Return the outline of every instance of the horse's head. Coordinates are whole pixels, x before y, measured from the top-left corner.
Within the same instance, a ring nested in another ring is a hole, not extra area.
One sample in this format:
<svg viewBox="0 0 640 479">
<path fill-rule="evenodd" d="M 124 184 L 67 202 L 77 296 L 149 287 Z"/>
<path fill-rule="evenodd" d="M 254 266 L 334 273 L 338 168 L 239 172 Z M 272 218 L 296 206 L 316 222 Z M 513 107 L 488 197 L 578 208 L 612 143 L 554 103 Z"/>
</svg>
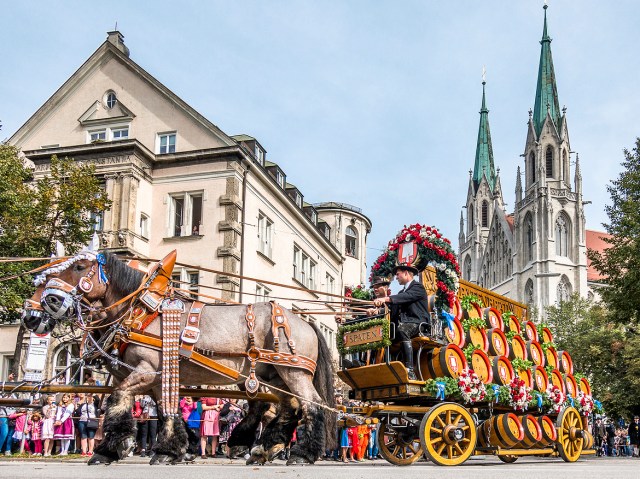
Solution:
<svg viewBox="0 0 640 479">
<path fill-rule="evenodd" d="M 51 332 L 58 321 L 71 317 L 79 311 L 81 301 L 91 303 L 104 298 L 108 288 L 108 281 L 105 269 L 106 260 L 104 254 L 82 253 L 66 260 L 53 263 L 35 278 L 34 283 L 37 288 L 33 296 L 25 302 L 22 321 L 26 328 L 38 334 L 43 334 Z"/>
</svg>

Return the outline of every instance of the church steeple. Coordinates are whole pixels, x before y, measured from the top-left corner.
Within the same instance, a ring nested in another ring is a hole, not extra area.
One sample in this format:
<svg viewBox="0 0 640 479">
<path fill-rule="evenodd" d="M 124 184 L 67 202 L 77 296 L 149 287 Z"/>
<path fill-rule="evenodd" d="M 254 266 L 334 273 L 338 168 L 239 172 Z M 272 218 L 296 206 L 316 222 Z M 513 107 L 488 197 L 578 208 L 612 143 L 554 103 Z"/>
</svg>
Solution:
<svg viewBox="0 0 640 479">
<path fill-rule="evenodd" d="M 552 41 L 548 34 L 547 27 L 547 17 L 546 15 L 548 6 L 544 4 L 544 22 L 543 33 L 541 41 L 541 51 L 536 92 L 533 120 L 536 133 L 539 137 L 544 123 L 548 113 L 559 132 L 560 129 L 560 119 L 561 119 L 555 75 L 553 65 L 550 43 Z"/>
<path fill-rule="evenodd" d="M 484 71 L 482 84 L 483 88 L 482 100 L 482 104 L 480 112 L 480 120 L 475 160 L 473 174 L 474 185 L 477 191 L 483 175 L 485 176 L 492 192 L 494 191 L 496 177 L 494 165 L 494 161 L 488 117 L 489 111 L 486 106 L 485 89 L 486 82 L 484 78 Z"/>
</svg>

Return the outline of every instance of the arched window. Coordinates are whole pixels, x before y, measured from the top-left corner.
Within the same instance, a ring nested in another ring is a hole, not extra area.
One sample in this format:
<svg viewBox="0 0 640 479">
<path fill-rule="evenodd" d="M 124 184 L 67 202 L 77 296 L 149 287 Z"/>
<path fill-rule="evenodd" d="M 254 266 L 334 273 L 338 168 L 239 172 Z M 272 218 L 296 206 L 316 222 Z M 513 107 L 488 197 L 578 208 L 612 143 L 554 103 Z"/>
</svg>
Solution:
<svg viewBox="0 0 640 479">
<path fill-rule="evenodd" d="M 552 178 L 553 176 L 553 150 L 551 146 L 548 146 L 545 153 L 545 157 L 546 177 L 548 178 Z"/>
<path fill-rule="evenodd" d="M 483 201 L 482 206 L 482 214 L 481 218 L 482 222 L 482 227 L 488 227 L 488 205 L 487 201 Z"/>
<path fill-rule="evenodd" d="M 569 235 L 569 223 L 568 219 L 565 214 L 561 213 L 558 217 L 556 221 L 555 229 L 556 241 L 556 255 L 560 256 L 569 257 L 569 245 L 568 241 Z"/>
<path fill-rule="evenodd" d="M 353 226 L 349 226 L 346 228 L 345 239 L 345 255 L 356 258 L 358 257 L 358 241 L 357 243 L 358 234 L 357 230 Z"/>
<path fill-rule="evenodd" d="M 468 213 L 468 219 L 467 223 L 468 233 L 472 233 L 474 226 L 474 209 L 473 211 L 474 206 L 472 202 L 471 204 L 469 204 L 467 209 Z"/>
<path fill-rule="evenodd" d="M 471 281 L 471 268 L 472 268 L 470 256 L 466 256 L 465 260 L 464 261 L 464 267 L 463 269 L 464 279 L 468 281 Z"/>
<path fill-rule="evenodd" d="M 567 153 L 566 149 L 563 149 L 562 154 L 562 160 L 561 171 L 562 179 L 568 179 L 568 174 L 566 171 L 567 165 L 568 167 L 567 158 Z"/>
<path fill-rule="evenodd" d="M 557 302 L 560 303 L 567 301 L 570 299 L 572 292 L 572 287 L 570 282 L 566 275 L 562 275 L 561 279 L 557 287 Z"/>
<path fill-rule="evenodd" d="M 536 175 L 535 156 L 533 151 L 532 151 L 529 156 L 530 169 L 531 173 L 531 184 L 535 183 L 536 181 Z"/>
<path fill-rule="evenodd" d="M 526 214 L 524 221 L 524 249 L 525 257 L 526 261 L 533 261 L 533 248 L 534 234 L 532 218 L 530 214 Z"/>
<path fill-rule="evenodd" d="M 78 384 L 81 382 L 84 374 L 83 367 L 79 363 L 70 368 L 68 367 L 76 362 L 79 357 L 79 343 L 65 343 L 58 348 L 54 354 L 52 377 L 61 374 L 59 381 L 64 381 L 65 384 L 73 383 Z"/>
<path fill-rule="evenodd" d="M 530 305 L 532 305 L 534 301 L 534 288 L 533 283 L 531 279 L 529 279 L 526 284 L 525 287 L 525 302 Z"/>
</svg>

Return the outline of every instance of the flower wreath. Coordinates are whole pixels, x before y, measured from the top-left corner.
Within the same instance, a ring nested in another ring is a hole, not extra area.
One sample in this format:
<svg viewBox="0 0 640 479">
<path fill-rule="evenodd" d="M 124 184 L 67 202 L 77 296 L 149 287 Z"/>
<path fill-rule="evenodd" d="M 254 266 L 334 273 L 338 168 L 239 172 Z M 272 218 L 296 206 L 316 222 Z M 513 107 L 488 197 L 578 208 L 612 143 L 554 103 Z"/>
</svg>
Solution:
<svg viewBox="0 0 640 479">
<path fill-rule="evenodd" d="M 458 385 L 460 389 L 460 393 L 465 402 L 469 403 L 473 403 L 484 400 L 486 393 L 486 388 L 484 384 L 473 370 L 465 369 L 460 374 L 458 378 Z"/>
<path fill-rule="evenodd" d="M 518 411 L 525 411 L 527 408 L 532 398 L 531 393 L 531 388 L 528 387 L 523 380 L 516 376 L 512 380 L 509 386 L 510 398 L 508 404 Z"/>
<path fill-rule="evenodd" d="M 591 395 L 587 394 L 582 391 L 578 391 L 575 402 L 577 410 L 583 415 L 589 415 L 593 411 L 594 407 L 594 401 Z"/>
<path fill-rule="evenodd" d="M 566 396 L 557 386 L 550 384 L 547 389 L 546 394 L 549 399 L 551 406 L 549 413 L 556 414 L 560 412 L 566 399 Z"/>
<path fill-rule="evenodd" d="M 412 225 L 404 227 L 388 245 L 384 252 L 377 258 L 372 267 L 370 282 L 374 276 L 391 276 L 396 263 L 399 245 L 404 242 L 415 241 L 417 245 L 420 262 L 416 267 L 420 270 L 431 264 L 436 268 L 437 285 L 436 308 L 450 312 L 453 307 L 455 296 L 459 288 L 459 282 L 460 270 L 457 258 L 449 240 L 442 235 L 436 228 L 416 223 Z"/>
</svg>

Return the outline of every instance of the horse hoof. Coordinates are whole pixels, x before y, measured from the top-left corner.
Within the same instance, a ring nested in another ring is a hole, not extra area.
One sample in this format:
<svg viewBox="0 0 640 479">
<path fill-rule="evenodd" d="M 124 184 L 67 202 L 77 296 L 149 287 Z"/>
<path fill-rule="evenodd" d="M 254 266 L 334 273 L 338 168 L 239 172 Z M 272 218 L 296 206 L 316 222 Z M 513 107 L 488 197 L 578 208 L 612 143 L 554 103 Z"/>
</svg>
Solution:
<svg viewBox="0 0 640 479">
<path fill-rule="evenodd" d="M 297 456 L 292 456 L 287 460 L 286 465 L 300 465 L 313 464 L 313 462 L 303 457 Z"/>
<path fill-rule="evenodd" d="M 261 455 L 251 455 L 247 461 L 246 460 L 246 465 L 264 465 L 267 461 L 266 457 L 265 457 Z"/>
<path fill-rule="evenodd" d="M 163 464 L 167 463 L 170 459 L 171 458 L 167 455 L 161 454 L 155 454 L 152 458 L 149 463 L 151 465 L 156 465 Z"/>
<path fill-rule="evenodd" d="M 231 459 L 242 458 L 247 454 L 249 453 L 249 449 L 245 446 L 234 446 L 230 448 L 229 453 L 229 458 Z"/>
<path fill-rule="evenodd" d="M 94 453 L 92 457 L 90 459 L 87 464 L 91 466 L 92 465 L 98 465 L 100 464 L 107 465 L 114 461 L 113 460 L 113 459 L 106 456 L 100 454 Z"/>
<path fill-rule="evenodd" d="M 285 447 L 284 444 L 276 444 L 269 449 L 267 455 L 268 461 L 272 461 L 283 451 Z"/>
<path fill-rule="evenodd" d="M 194 462 L 196 458 L 196 456 L 195 454 L 187 453 L 183 456 L 182 460 L 183 462 L 188 463 Z"/>
</svg>

